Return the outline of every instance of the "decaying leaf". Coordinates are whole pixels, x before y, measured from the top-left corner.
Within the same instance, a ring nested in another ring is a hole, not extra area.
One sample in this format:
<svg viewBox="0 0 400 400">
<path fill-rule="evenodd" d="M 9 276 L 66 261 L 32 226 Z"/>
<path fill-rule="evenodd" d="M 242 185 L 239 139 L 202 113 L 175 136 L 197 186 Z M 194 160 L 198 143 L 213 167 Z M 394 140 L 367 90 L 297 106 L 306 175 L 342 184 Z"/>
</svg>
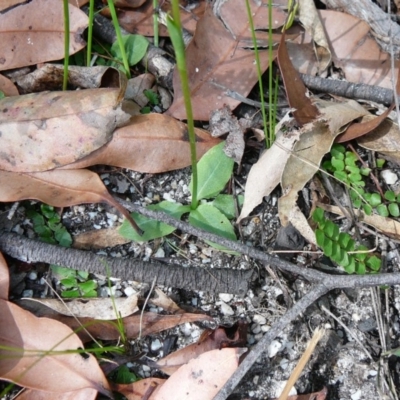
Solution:
<svg viewBox="0 0 400 400">
<path fill-rule="evenodd" d="M 112 386 L 113 390 L 118 392 L 122 394 L 129 400 L 144 400 L 142 399 L 156 400 L 154 396 L 157 388 L 161 386 L 167 379 L 153 378 L 145 378 L 131 384 L 113 384 Z"/>
<path fill-rule="evenodd" d="M 109 141 L 115 128 L 128 120 L 129 116 L 117 107 L 121 98 L 121 92 L 124 88 L 106 88 L 67 92 L 47 92 L 4 98 L 0 100 L 0 169 L 18 172 L 33 172 L 44 171 L 71 163 L 89 154 Z"/>
<path fill-rule="evenodd" d="M 392 88 L 391 77 L 390 55 L 381 51 L 378 45 L 370 32 L 370 28 L 368 24 L 353 16 L 348 14 L 330 10 L 319 10 L 318 12 L 328 39 L 329 47 L 332 53 L 332 61 L 335 65 L 343 70 L 346 80 L 350 82 L 370 84 L 388 88 Z M 302 34 L 293 42 L 287 44 L 291 59 L 297 70 L 302 73 L 316 75 L 318 62 L 315 56 L 311 37 L 306 34 Z M 395 74 L 397 77 L 397 66 Z"/>
<path fill-rule="evenodd" d="M 57 393 L 57 400 L 96 400 L 98 393 L 96 390 L 90 388 L 86 388 L 77 391 Z M 46 391 L 42 391 L 29 389 L 24 391 L 18 395 L 18 400 L 54 400 L 54 394 Z"/>
<path fill-rule="evenodd" d="M 236 369 L 239 363 L 239 357 L 247 350 L 242 348 L 226 348 L 219 350 L 215 350 L 209 351 L 192 360 L 178 369 L 160 388 L 157 392 L 157 399 L 162 400 L 166 400 L 171 398 L 171 393 L 173 393 L 175 398 L 189 398 L 192 400 L 197 400 L 212 399 L 218 392 Z"/>
<path fill-rule="evenodd" d="M 118 203 L 108 192 L 98 175 L 91 171 L 82 169 L 78 170 L 57 170 L 27 174 L 4 171 L 0 171 L 0 185 L 3 189 L 0 193 L 0 201 L 5 202 L 18 201 L 28 199 L 35 199 L 56 207 L 63 207 L 86 203 L 99 203 L 104 202 L 110 204 L 123 214 L 135 228 L 137 226 L 127 210 Z"/>
<path fill-rule="evenodd" d="M 323 102 L 319 100 L 317 104 L 321 114 L 321 118 L 314 122 L 304 126 L 299 140 L 295 145 L 293 150 L 290 155 L 282 175 L 281 183 L 283 194 L 278 203 L 280 220 L 283 226 L 287 226 L 290 221 L 310 243 L 316 243 L 314 233 L 308 224 L 305 217 L 296 204 L 298 193 L 313 176 L 318 170 L 321 161 L 324 155 L 329 152 L 335 138 L 341 132 L 341 128 L 345 126 L 350 122 L 368 113 L 365 109 L 352 99 L 345 103 L 341 103 Z"/>
<path fill-rule="evenodd" d="M 331 54 L 328 42 L 322 22 L 316 8 L 316 6 L 313 0 L 303 0 L 299 2 L 299 19 L 301 23 L 313 39 L 316 45 L 315 51 L 318 64 L 318 73 L 320 74 L 325 71 L 330 64 L 331 60 Z"/>
<path fill-rule="evenodd" d="M 39 303 L 63 315 L 72 316 L 79 318 L 92 318 L 106 320 L 114 320 L 118 316 L 122 318 L 131 315 L 138 310 L 137 304 L 138 298 L 136 294 L 128 297 L 113 298 L 73 299 L 70 300 L 64 299 L 62 303 L 59 299 L 24 299 L 25 302 L 34 301 Z"/>
<path fill-rule="evenodd" d="M 171 375 L 179 369 L 184 364 L 206 352 L 227 347 L 233 347 L 231 343 L 236 343 L 239 338 L 238 330 L 235 333 L 235 338 L 230 338 L 226 335 L 226 331 L 222 328 L 219 328 L 210 334 L 204 339 L 176 351 L 157 361 L 154 366 L 158 369 L 169 375 Z"/>
<path fill-rule="evenodd" d="M 18 90 L 14 83 L 9 79 L 3 75 L 1 73 L 0 76 L 0 91 L 4 93 L 5 96 L 18 96 L 19 94 Z"/>
<path fill-rule="evenodd" d="M 186 125 L 164 114 L 152 114 L 132 117 L 129 124 L 116 130 L 111 141 L 101 148 L 75 163 L 64 168 L 83 168 L 97 164 L 117 166 L 147 173 L 158 173 L 183 168 L 191 164 L 190 155 L 190 148 Z M 198 159 L 212 147 L 220 143 L 220 139 L 212 138 L 206 130 L 195 128 Z"/>
<path fill-rule="evenodd" d="M 101 249 L 107 247 L 113 247 L 119 245 L 126 244 L 132 240 L 122 237 L 118 232 L 118 228 L 113 227 L 111 228 L 96 230 L 96 229 L 73 236 L 73 247 L 80 249 Z"/>
<path fill-rule="evenodd" d="M 0 252 L 0 299 L 6 300 L 8 299 L 9 285 L 9 269 L 5 260 L 2 254 Z"/>
<path fill-rule="evenodd" d="M 5 300 L 0 300 L 0 375 L 1 379 L 13 382 L 22 386 L 34 389 L 60 393 L 85 388 L 92 388 L 106 395 L 110 395 L 108 383 L 94 356 L 87 354 L 83 357 L 77 353 L 65 353 L 65 351 L 83 349 L 83 344 L 70 328 L 56 321 L 45 318 L 38 318 L 29 312 Z"/>
<path fill-rule="evenodd" d="M 64 55 L 64 19 L 62 2 L 58 2 L 49 7 L 47 0 L 33 0 L 9 9 L 0 14 L 0 70 L 6 70 L 49 61 L 62 59 Z M 82 49 L 86 44 L 81 35 L 88 26 L 88 16 L 77 7 L 70 5 L 69 9 L 70 29 L 70 41 L 69 54 L 71 55 Z M 46 13 L 44 18 L 44 9 Z"/>
<path fill-rule="evenodd" d="M 186 312 L 178 306 L 171 298 L 166 295 L 163 291 L 156 287 L 154 290 L 154 294 L 152 296 L 149 300 L 149 304 L 156 305 L 154 306 L 160 307 L 165 311 L 169 313 L 178 314 L 183 314 Z"/>
<path fill-rule="evenodd" d="M 238 92 L 241 96 L 246 96 L 257 81 L 257 70 L 254 64 L 254 52 L 249 48 L 251 41 L 240 42 L 243 38 L 250 37 L 245 1 L 238 1 L 233 18 L 238 18 L 238 25 L 236 19 L 220 21 L 213 12 L 211 7 L 207 8 L 204 15 L 198 23 L 194 37 L 186 51 L 186 56 L 194 119 L 199 120 L 209 120 L 210 112 L 226 105 L 233 109 L 241 102 L 228 96 L 225 91 L 230 90 Z M 174 76 L 174 101 L 167 113 L 179 119 L 186 119 L 186 113 L 178 73 L 175 69 Z M 260 58 L 261 70 L 265 71 L 268 67 L 268 51 L 260 51 Z M 265 4 L 257 4 L 250 2 L 254 18 L 257 13 L 265 10 Z M 268 19 L 264 19 L 264 29 L 267 28 Z M 274 35 L 274 43 L 276 43 L 278 36 Z M 231 32 L 225 27 L 230 26 Z"/>
</svg>

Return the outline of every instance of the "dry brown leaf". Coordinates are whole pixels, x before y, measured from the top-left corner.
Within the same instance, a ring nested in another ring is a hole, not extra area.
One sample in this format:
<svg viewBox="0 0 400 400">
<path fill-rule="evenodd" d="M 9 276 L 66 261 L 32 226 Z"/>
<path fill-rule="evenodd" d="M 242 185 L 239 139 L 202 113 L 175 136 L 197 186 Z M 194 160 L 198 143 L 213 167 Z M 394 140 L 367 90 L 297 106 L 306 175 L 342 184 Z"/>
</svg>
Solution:
<svg viewBox="0 0 400 400">
<path fill-rule="evenodd" d="M 380 232 L 396 240 L 400 240 L 400 223 L 393 219 L 385 217 L 375 214 L 371 215 L 367 215 L 361 210 L 355 210 L 354 208 L 353 213 L 357 216 L 359 221 L 371 226 L 375 228 Z M 343 215 L 343 214 L 339 207 L 325 204 L 317 202 L 317 206 L 329 212 L 333 213 L 337 215 Z"/>
<path fill-rule="evenodd" d="M 119 10 L 118 17 L 119 22 L 122 27 L 129 32 L 139 34 L 146 36 L 154 36 L 154 24 L 153 20 L 154 10 L 152 0 L 147 0 L 142 6 L 133 10 L 126 9 L 124 10 Z M 188 12 L 185 8 L 185 2 L 180 1 L 181 8 L 180 9 L 180 14 L 182 25 L 186 30 L 193 34 L 195 32 L 197 21 L 204 13 L 206 5 L 206 1 L 203 0 L 196 3 L 196 7 Z M 160 2 L 161 10 L 167 14 L 171 9 L 170 2 Z M 160 24 L 159 29 L 159 36 L 169 36 L 166 26 Z"/>
<path fill-rule="evenodd" d="M 61 314 L 68 316 L 73 316 L 79 318 L 92 318 L 106 320 L 115 320 L 117 316 L 123 318 L 132 314 L 138 311 L 137 303 L 138 299 L 138 295 L 133 295 L 128 297 L 113 298 L 73 299 L 70 300 L 64 299 L 62 303 L 59 299 L 40 299 L 28 298 L 22 299 L 26 302 L 32 301 L 37 302 Z"/>
<path fill-rule="evenodd" d="M 11 303 L 0 299 L 0 342 L 1 346 L 0 355 L 0 375 L 1 379 L 13 382 L 21 386 L 34 389 L 60 393 L 87 388 L 92 388 L 106 395 L 110 394 L 107 380 L 101 370 L 96 359 L 92 355 L 86 354 L 85 357 L 77 353 L 63 353 L 67 350 L 77 350 L 83 348 L 83 344 L 70 328 L 56 321 L 45 318 L 39 318 Z M 63 352 L 58 354 L 52 353 L 56 351 Z"/>
<path fill-rule="evenodd" d="M 241 96 L 246 96 L 257 81 L 257 71 L 254 61 L 254 51 L 248 48 L 252 44 L 246 40 L 249 35 L 249 29 L 245 1 L 239 1 L 234 13 L 234 20 L 226 20 L 222 21 L 215 16 L 211 8 L 207 8 L 204 15 L 198 23 L 194 37 L 186 51 L 186 57 L 191 97 L 193 106 L 194 120 L 209 120 L 210 112 L 226 105 L 232 110 L 241 102 L 228 96 L 226 90 L 237 91 Z M 179 119 L 186 119 L 186 113 L 177 68 L 174 72 L 174 91 L 175 95 L 173 103 L 167 113 Z M 265 71 L 268 67 L 268 51 L 260 51 L 260 62 L 261 70 Z M 265 13 L 265 6 L 251 2 L 253 18 L 256 18 L 258 13 Z M 236 37 L 225 27 L 227 26 L 234 30 Z M 264 30 L 266 27 L 268 19 L 264 19 Z M 275 44 L 279 35 L 274 35 Z M 272 19 L 274 22 L 276 9 L 274 7 L 274 15 Z M 241 39 L 246 39 L 245 43 L 241 43 Z"/>
<path fill-rule="evenodd" d="M 103 147 L 77 162 L 64 167 L 67 168 L 83 168 L 98 164 L 116 166 L 146 173 L 158 173 L 183 168 L 191 164 L 189 143 L 186 125 L 164 114 L 153 114 L 132 117 L 129 124 L 117 129 L 114 133 L 112 140 Z M 204 130 L 196 128 L 197 153 L 198 159 L 212 147 L 220 143 L 219 139 L 213 138 Z"/>
<path fill-rule="evenodd" d="M 108 192 L 98 175 L 91 171 L 82 169 L 78 170 L 55 170 L 29 174 L 0 171 L 0 202 L 9 202 L 30 199 L 35 199 L 56 207 L 63 207 L 86 203 L 99 203 L 104 202 L 110 204 L 125 216 L 134 227 L 136 225 L 128 211 L 117 202 Z"/>
<path fill-rule="evenodd" d="M 331 54 L 324 28 L 315 4 L 313 0 L 303 0 L 299 2 L 299 19 L 302 25 L 311 36 L 316 44 L 315 49 L 316 56 L 318 64 L 318 73 L 320 74 L 325 71 L 330 64 L 331 60 Z"/>
<path fill-rule="evenodd" d="M 73 247 L 80 249 L 101 249 L 107 247 L 113 247 L 119 245 L 126 244 L 132 241 L 121 236 L 118 232 L 119 227 L 114 227 L 105 229 L 95 230 L 86 232 L 73 236 Z"/>
<path fill-rule="evenodd" d="M 282 225 L 286 227 L 290 221 L 310 243 L 316 244 L 315 235 L 313 231 L 309 226 L 305 217 L 296 204 L 298 193 L 313 176 L 318 170 L 321 161 L 324 155 L 329 152 L 335 138 L 341 132 L 340 129 L 355 119 L 367 114 L 367 111 L 356 102 L 351 100 L 345 103 L 341 103 L 323 102 L 319 100 L 317 104 L 322 117 L 315 122 L 305 125 L 302 132 L 299 140 L 295 145 L 293 150 L 287 162 L 282 175 L 281 183 L 283 194 L 278 203 L 279 215 Z"/>
<path fill-rule="evenodd" d="M 155 76 L 149 73 L 145 73 L 129 80 L 127 86 L 124 97 L 127 100 L 134 100 L 139 106 L 143 107 L 148 104 L 149 100 L 144 93 L 144 90 L 148 90 L 152 88 L 155 82 Z"/>
<path fill-rule="evenodd" d="M 18 96 L 19 94 L 18 90 L 14 83 L 9 79 L 3 75 L 1 73 L 0 76 L 0 91 L 4 93 L 5 96 Z"/>
<path fill-rule="evenodd" d="M 285 133 L 279 132 L 272 146 L 264 152 L 258 161 L 252 166 L 247 179 L 245 188 L 244 203 L 239 217 L 237 222 L 248 216 L 253 209 L 263 201 L 263 197 L 270 194 L 280 182 L 284 168 L 295 143 L 299 138 L 300 131 L 293 130 Z"/>
<path fill-rule="evenodd" d="M 116 7 L 124 7 L 137 8 L 143 5 L 146 1 L 147 0 L 116 0 L 115 3 Z"/>
<path fill-rule="evenodd" d="M 162 291 L 158 288 L 156 287 L 152 296 L 149 300 L 149 303 L 158 307 L 160 307 L 165 311 L 169 313 L 178 314 L 183 314 L 186 312 L 178 306 L 175 302 Z"/>
<path fill-rule="evenodd" d="M 122 394 L 129 400 L 136 400 L 151 399 L 155 400 L 155 397 L 150 396 L 155 394 L 155 390 L 163 384 L 167 379 L 153 378 L 147 378 L 130 384 L 113 384 L 112 386 L 113 390 L 118 392 Z"/>
<path fill-rule="evenodd" d="M 162 315 L 148 312 L 143 314 L 142 319 L 140 314 L 126 317 L 122 319 L 126 333 L 126 337 L 131 339 L 136 338 L 141 334 L 142 337 L 151 334 L 157 333 L 187 322 L 208 321 L 214 321 L 211 317 L 201 314 L 194 314 L 188 313 L 176 315 Z M 86 326 L 87 331 L 93 336 L 99 339 L 106 340 L 118 340 L 120 337 L 120 333 L 116 327 L 118 321 L 108 321 L 96 320 L 89 318 L 81 318 L 80 323 Z M 62 322 L 75 330 L 81 326 L 74 318 L 60 315 L 50 311 L 49 314 L 43 314 L 47 310 L 39 309 L 40 315 L 44 315 Z M 84 341 L 93 340 L 83 331 L 79 331 L 78 336 Z"/>
<path fill-rule="evenodd" d="M 7 264 L 1 252 L 0 255 L 0 299 L 6 300 L 8 299 L 9 289 L 9 269 Z"/>
<path fill-rule="evenodd" d="M 64 58 L 64 19 L 62 2 L 56 2 L 50 8 L 47 0 L 32 0 L 7 10 L 0 14 L 0 70 L 6 70 Z M 81 35 L 88 25 L 88 17 L 83 11 L 71 5 L 69 9 L 70 29 L 70 41 L 69 54 L 71 55 L 82 49 L 86 44 Z"/>
<path fill-rule="evenodd" d="M 2 133 L 0 139 L 0 169 L 18 172 L 33 172 L 44 171 L 71 163 L 89 154 L 109 141 L 115 128 L 128 120 L 129 116 L 118 107 L 122 89 L 114 88 L 106 88 L 68 92 L 46 92 L 5 98 L 0 100 L 0 129 Z"/>
<path fill-rule="evenodd" d="M 68 67 L 68 84 L 73 87 L 88 89 L 118 87 L 120 73 L 114 68 L 103 66 L 86 67 L 73 65 Z M 60 64 L 43 64 L 30 73 L 16 78 L 16 82 L 23 93 L 28 93 L 39 92 L 47 90 L 61 90 L 64 76 L 64 66 Z"/>
<path fill-rule="evenodd" d="M 214 397 L 236 369 L 239 363 L 239 357 L 247 350 L 242 348 L 226 348 L 219 350 L 214 350 L 204 353 L 181 367 L 157 390 L 155 399 L 160 400 L 167 400 L 171 399 L 171 393 L 173 393 L 175 399 L 181 399 L 185 398 L 193 400 L 212 400 Z"/>
<path fill-rule="evenodd" d="M 171 375 L 179 369 L 184 364 L 206 352 L 213 350 L 224 348 L 229 346 L 232 347 L 231 343 L 235 343 L 239 338 L 239 334 L 236 330 L 234 338 L 230 338 L 226 335 L 226 331 L 222 328 L 218 328 L 218 329 L 209 334 L 206 339 L 190 345 L 178 350 L 159 360 L 154 365 L 154 367 L 169 375 Z"/>
<path fill-rule="evenodd" d="M 376 85 L 392 89 L 391 76 L 390 56 L 386 53 L 382 52 L 370 32 L 370 28 L 367 23 L 351 15 L 331 10 L 318 10 L 324 28 L 332 54 L 332 61 L 335 65 L 343 70 L 346 80 L 350 82 L 361 83 L 372 85 Z M 302 73 L 311 74 L 315 75 L 317 72 L 317 61 L 314 54 L 313 46 L 311 37 L 307 34 L 303 34 L 294 40 L 298 43 L 287 43 L 288 50 L 292 61 L 297 70 Z M 397 76 L 398 67 L 396 67 L 395 76 Z"/>
<path fill-rule="evenodd" d="M 98 394 L 97 390 L 89 388 L 85 388 L 80 390 L 71 392 L 57 393 L 56 398 L 58 400 L 95 400 Z M 17 398 L 19 400 L 55 400 L 55 397 L 54 393 L 43 391 L 34 390 L 28 389 L 19 394 Z"/>
</svg>

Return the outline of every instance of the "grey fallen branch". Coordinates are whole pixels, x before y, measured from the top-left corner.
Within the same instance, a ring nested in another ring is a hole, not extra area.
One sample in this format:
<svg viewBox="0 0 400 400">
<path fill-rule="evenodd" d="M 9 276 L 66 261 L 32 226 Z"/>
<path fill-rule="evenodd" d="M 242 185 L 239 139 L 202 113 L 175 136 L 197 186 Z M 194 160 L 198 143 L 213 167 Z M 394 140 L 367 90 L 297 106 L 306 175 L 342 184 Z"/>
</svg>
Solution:
<svg viewBox="0 0 400 400">
<path fill-rule="evenodd" d="M 27 262 L 45 262 L 51 264 L 67 266 L 75 269 L 108 276 L 109 275 L 125 280 L 132 280 L 141 282 L 152 283 L 155 278 L 156 283 L 160 285 L 199 290 L 215 293 L 231 293 L 245 295 L 253 278 L 254 270 L 208 269 L 193 267 L 186 268 L 176 264 L 165 264 L 157 261 L 147 262 L 132 258 L 125 259 L 99 256 L 89 251 L 85 251 L 53 245 L 26 238 L 26 237 L 5 231 L 0 233 L 0 250 L 17 259 Z"/>
</svg>

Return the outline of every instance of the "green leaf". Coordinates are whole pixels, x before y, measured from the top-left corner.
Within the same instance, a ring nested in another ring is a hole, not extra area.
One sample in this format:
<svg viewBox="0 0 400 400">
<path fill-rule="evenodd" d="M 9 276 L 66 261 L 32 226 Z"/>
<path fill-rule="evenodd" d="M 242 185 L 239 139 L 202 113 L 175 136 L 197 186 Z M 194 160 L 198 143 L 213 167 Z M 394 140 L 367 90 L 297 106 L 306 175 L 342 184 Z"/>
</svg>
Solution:
<svg viewBox="0 0 400 400">
<path fill-rule="evenodd" d="M 78 283 L 78 289 L 82 292 L 83 296 L 84 294 L 89 292 L 92 291 L 97 288 L 97 282 L 93 280 L 89 280 L 89 281 Z"/>
<path fill-rule="evenodd" d="M 81 297 L 80 293 L 78 289 L 74 289 L 72 290 L 66 290 L 61 292 L 61 296 L 65 298 L 77 298 Z"/>
<path fill-rule="evenodd" d="M 388 209 L 386 205 L 382 204 L 381 204 L 376 207 L 376 209 L 377 213 L 381 216 L 384 217 L 388 217 L 389 215 Z"/>
<path fill-rule="evenodd" d="M 145 89 L 143 92 L 143 93 L 146 97 L 149 100 L 150 104 L 154 106 L 159 104 L 159 101 L 158 94 L 156 93 L 152 90 Z"/>
<path fill-rule="evenodd" d="M 319 229 L 316 229 L 315 233 L 316 237 L 316 239 L 318 246 L 322 249 L 324 249 L 325 237 L 325 235 L 323 231 Z"/>
<path fill-rule="evenodd" d="M 369 202 L 372 207 L 376 207 L 381 204 L 382 200 L 381 201 L 381 196 L 377 193 L 372 193 L 370 197 L 368 196 L 366 196 L 366 200 Z"/>
<path fill-rule="evenodd" d="M 222 191 L 232 174 L 234 162 L 233 160 L 225 155 L 223 149 L 225 142 L 222 142 L 205 153 L 198 163 L 197 167 L 198 169 L 198 200 L 211 198 L 214 197 Z M 192 194 L 192 179 L 189 188 Z"/>
<path fill-rule="evenodd" d="M 213 200 L 212 205 L 222 212 L 228 219 L 232 219 L 236 217 L 235 210 L 235 200 L 233 196 L 224 194 L 220 194 Z M 244 196 L 240 195 L 237 199 L 239 204 L 238 205 L 240 208 L 243 204 L 244 200 Z"/>
<path fill-rule="evenodd" d="M 354 257 L 353 258 L 351 254 L 349 257 L 349 261 L 350 261 L 348 265 L 344 267 L 345 271 L 349 274 L 353 274 L 355 272 L 356 266 L 355 260 Z"/>
<path fill-rule="evenodd" d="M 384 198 L 389 201 L 392 202 L 396 201 L 396 196 L 394 192 L 390 190 L 389 190 L 384 193 Z"/>
<path fill-rule="evenodd" d="M 82 294 L 82 297 L 86 298 L 90 298 L 97 297 L 97 295 L 98 295 L 96 290 L 93 290 L 86 292 Z"/>
<path fill-rule="evenodd" d="M 348 176 L 348 180 L 349 179 L 351 183 L 356 184 L 357 184 L 362 181 L 362 177 L 360 173 L 358 172 L 354 173 L 350 173 Z"/>
<path fill-rule="evenodd" d="M 34 225 L 34 231 L 42 238 L 40 239 L 47 238 L 52 238 L 53 234 L 52 230 L 47 226 L 45 225 Z"/>
<path fill-rule="evenodd" d="M 325 219 L 324 214 L 324 210 L 320 208 L 317 207 L 314 211 L 312 215 L 312 218 L 315 222 L 319 224 L 323 222 Z"/>
<path fill-rule="evenodd" d="M 339 235 L 339 228 L 336 224 L 329 220 L 327 220 L 323 229 L 324 233 L 330 238 L 336 241 L 338 239 Z"/>
<path fill-rule="evenodd" d="M 399 206 L 397 203 L 392 203 L 388 205 L 388 210 L 391 216 L 395 217 L 399 217 L 400 213 Z"/>
<path fill-rule="evenodd" d="M 68 289 L 68 288 L 72 288 L 77 287 L 78 283 L 76 279 L 77 278 L 69 277 L 71 278 L 67 278 L 63 279 L 60 281 L 63 286 Z"/>
<path fill-rule="evenodd" d="M 331 162 L 332 165 L 336 171 L 343 171 L 345 165 L 343 160 L 338 159 L 334 157 L 332 157 Z"/>
<path fill-rule="evenodd" d="M 61 229 L 55 231 L 54 234 L 55 238 L 60 245 L 64 247 L 70 247 L 73 241 L 71 236 L 67 230 L 63 227 L 59 228 Z"/>
<path fill-rule="evenodd" d="M 343 248 L 342 250 L 337 242 L 333 242 L 332 247 L 332 252 L 331 259 L 337 263 L 340 264 L 344 256 L 344 253 Z"/>
<path fill-rule="evenodd" d="M 368 168 L 361 167 L 360 169 L 360 173 L 364 176 L 368 176 L 371 172 L 371 170 L 372 169 Z"/>
<path fill-rule="evenodd" d="M 322 163 L 322 168 L 326 170 L 326 171 L 333 172 L 334 169 L 332 165 L 331 161 L 327 160 Z"/>
<path fill-rule="evenodd" d="M 129 369 L 126 365 L 122 365 L 112 372 L 112 376 L 110 377 L 115 383 L 122 384 L 129 384 L 139 380 L 139 378 L 132 372 Z"/>
<path fill-rule="evenodd" d="M 40 208 L 42 213 L 47 219 L 51 219 L 52 218 L 56 215 L 59 215 L 54 211 L 54 207 L 46 204 L 41 204 Z"/>
<path fill-rule="evenodd" d="M 348 233 L 344 232 L 340 232 L 338 237 L 338 241 L 340 245 L 343 249 L 347 249 L 347 246 L 350 240 L 352 240 L 350 235 Z"/>
<path fill-rule="evenodd" d="M 356 270 L 355 272 L 360 275 L 365 275 L 366 271 L 366 266 L 364 262 L 357 262 L 356 265 Z"/>
<path fill-rule="evenodd" d="M 364 204 L 363 207 L 363 209 L 366 215 L 372 215 L 372 207 L 370 205 Z"/>
<path fill-rule="evenodd" d="M 123 41 L 126 53 L 128 58 L 128 62 L 130 66 L 136 65 L 145 55 L 149 44 L 148 40 L 143 36 L 139 35 L 135 35 L 131 34 L 122 36 Z M 118 60 L 122 61 L 122 57 L 120 49 L 117 41 L 112 44 L 111 48 L 111 52 Z"/>
<path fill-rule="evenodd" d="M 345 183 L 349 182 L 348 181 L 348 177 L 346 172 L 342 171 L 335 171 L 334 174 L 335 177 L 339 180 Z"/>
<path fill-rule="evenodd" d="M 360 174 L 360 170 L 358 166 L 353 166 L 347 165 L 345 169 L 349 172 L 353 174 Z"/>
<path fill-rule="evenodd" d="M 142 242 L 151 240 L 165 236 L 173 232 L 176 228 L 155 220 L 152 220 L 137 213 L 131 213 L 132 216 L 138 225 L 144 232 L 141 236 L 133 229 L 130 223 L 126 219 L 119 229 L 119 233 L 123 236 L 134 241 L 138 241 Z M 175 203 L 164 201 L 158 204 L 148 206 L 147 208 L 154 211 L 162 211 L 178 219 L 180 219 L 182 215 L 190 211 L 190 206 L 184 206 L 178 203 Z"/>
<path fill-rule="evenodd" d="M 387 160 L 381 159 L 376 159 L 376 164 L 377 168 L 382 168 L 386 161 Z"/>
<path fill-rule="evenodd" d="M 366 264 L 371 270 L 375 271 L 379 271 L 381 267 L 381 259 L 374 255 L 374 256 L 369 257 L 366 262 Z"/>
<path fill-rule="evenodd" d="M 89 272 L 85 271 L 76 271 L 76 274 L 79 280 L 84 281 L 86 281 L 87 280 L 89 276 Z"/>
<path fill-rule="evenodd" d="M 324 245 L 323 250 L 325 255 L 329 257 L 331 257 L 333 253 L 333 241 L 327 237 L 325 237 Z"/>
<path fill-rule="evenodd" d="M 352 152 L 346 152 L 345 160 L 345 164 L 348 166 L 352 166 L 354 167 L 357 165 L 355 164 L 358 160 L 357 156 Z"/>
<path fill-rule="evenodd" d="M 224 214 L 223 214 L 215 207 L 209 204 L 200 204 L 196 210 L 192 210 L 189 215 L 189 223 L 193 226 L 204 230 L 208 232 L 213 233 L 225 238 L 236 241 L 236 236 L 233 228 L 231 224 Z M 206 242 L 218 249 L 225 250 L 224 246 L 219 246 L 208 241 Z"/>
<path fill-rule="evenodd" d="M 74 270 L 70 268 L 63 267 L 56 265 L 53 264 L 50 266 L 53 273 L 59 280 L 75 277 L 76 277 L 77 272 Z"/>
<path fill-rule="evenodd" d="M 340 249 L 340 257 L 339 261 L 337 261 L 339 265 L 344 266 L 342 267 L 347 267 L 350 263 L 350 258 L 347 252 L 342 249 Z"/>
<path fill-rule="evenodd" d="M 344 154 L 346 150 L 344 146 L 339 144 L 334 144 L 331 149 L 330 153 L 331 153 L 333 157 L 340 159 L 344 159 Z"/>
</svg>

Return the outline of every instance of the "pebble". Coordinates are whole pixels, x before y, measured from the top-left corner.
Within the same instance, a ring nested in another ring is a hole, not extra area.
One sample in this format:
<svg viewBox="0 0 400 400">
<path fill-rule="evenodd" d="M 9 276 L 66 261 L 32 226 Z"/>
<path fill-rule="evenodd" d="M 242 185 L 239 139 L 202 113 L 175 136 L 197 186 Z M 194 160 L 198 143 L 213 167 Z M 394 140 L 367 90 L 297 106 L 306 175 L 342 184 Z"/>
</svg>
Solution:
<svg viewBox="0 0 400 400">
<path fill-rule="evenodd" d="M 385 183 L 389 185 L 392 185 L 396 183 L 398 179 L 398 177 L 393 171 L 389 170 L 384 170 L 381 172 L 381 176 Z"/>
<path fill-rule="evenodd" d="M 274 339 L 268 347 L 268 354 L 269 358 L 273 358 L 278 352 L 281 349 L 282 345 L 279 341 L 275 340 Z"/>
<path fill-rule="evenodd" d="M 123 290 L 126 296 L 128 297 L 133 295 L 137 292 L 130 286 L 127 287 Z"/>
<path fill-rule="evenodd" d="M 220 300 L 221 300 L 226 303 L 230 302 L 233 299 L 233 295 L 231 294 L 224 293 L 220 293 L 219 296 Z"/>
<path fill-rule="evenodd" d="M 156 339 L 151 342 L 151 346 L 150 347 L 152 352 L 157 352 L 162 346 L 162 344 L 160 340 L 158 339 Z"/>
<path fill-rule="evenodd" d="M 33 271 L 28 274 L 28 279 L 33 280 L 33 281 L 37 279 L 37 272 L 35 271 Z"/>
<path fill-rule="evenodd" d="M 361 397 L 362 393 L 360 389 L 358 390 L 353 394 L 351 395 L 351 399 L 353 400 L 357 400 L 361 399 Z"/>
<path fill-rule="evenodd" d="M 260 325 L 265 325 L 266 323 L 267 322 L 265 317 L 261 315 L 257 314 L 255 316 L 254 314 L 253 321 L 256 323 Z"/>
<path fill-rule="evenodd" d="M 163 248 L 160 247 L 154 255 L 155 258 L 164 258 L 165 256 L 165 250 L 164 252 Z"/>
<path fill-rule="evenodd" d="M 261 332 L 261 328 L 259 324 L 253 324 L 251 328 L 252 333 L 257 334 Z"/>
<path fill-rule="evenodd" d="M 221 301 L 220 304 L 220 309 L 222 314 L 225 315 L 229 316 L 234 315 L 234 311 L 233 311 L 232 307 L 231 307 L 224 302 Z"/>
</svg>

